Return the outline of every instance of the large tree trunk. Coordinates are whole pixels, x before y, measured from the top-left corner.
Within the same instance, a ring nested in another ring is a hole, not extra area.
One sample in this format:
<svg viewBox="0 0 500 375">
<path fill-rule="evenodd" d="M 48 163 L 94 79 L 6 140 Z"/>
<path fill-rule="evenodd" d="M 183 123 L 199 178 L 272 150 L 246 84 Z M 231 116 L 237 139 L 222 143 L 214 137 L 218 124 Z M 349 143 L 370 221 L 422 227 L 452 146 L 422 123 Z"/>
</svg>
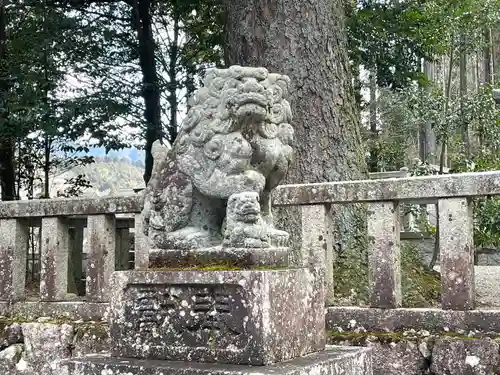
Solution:
<svg viewBox="0 0 500 375">
<path fill-rule="evenodd" d="M 142 93 L 145 104 L 146 134 L 145 159 L 145 167 L 144 180 L 146 184 L 150 179 L 153 167 L 152 146 L 156 140 L 162 139 L 160 91 L 159 87 L 155 56 L 155 51 L 156 47 L 153 35 L 152 14 L 152 0 L 127 0 L 132 6 L 132 20 L 138 37 L 139 57 L 139 61 L 143 77 L 143 84 Z"/>
<path fill-rule="evenodd" d="M 262 66 L 273 72 L 286 74 L 292 79 L 291 106 L 294 119 L 292 123 L 296 132 L 296 157 L 284 183 L 309 183 L 367 178 L 367 171 L 361 140 L 359 114 L 356 107 L 348 61 L 343 4 L 342 0 L 318 0 L 314 1 L 292 0 L 225 0 L 227 14 L 226 37 L 226 63 L 230 65 Z M 365 211 L 353 205 L 334 207 L 334 230 L 337 254 L 343 253 L 347 258 L 356 257 L 365 262 L 366 253 L 363 248 L 365 241 Z M 292 234 L 293 242 L 296 247 L 301 225 L 299 211 L 287 209 L 283 222 L 285 229 Z M 358 247 L 353 251 L 347 251 L 354 247 Z"/>
</svg>

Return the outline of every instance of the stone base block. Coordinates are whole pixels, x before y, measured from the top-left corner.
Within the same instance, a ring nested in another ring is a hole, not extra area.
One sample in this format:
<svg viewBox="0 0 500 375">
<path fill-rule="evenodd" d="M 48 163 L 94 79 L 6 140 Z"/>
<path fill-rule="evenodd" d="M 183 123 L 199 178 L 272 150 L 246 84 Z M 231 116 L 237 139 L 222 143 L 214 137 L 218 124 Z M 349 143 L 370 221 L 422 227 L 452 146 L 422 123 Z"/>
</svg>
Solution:
<svg viewBox="0 0 500 375">
<path fill-rule="evenodd" d="M 186 375 L 308 375 L 312 374 L 331 375 L 372 375 L 372 363 L 370 349 L 365 348 L 330 346 L 324 351 L 286 362 L 268 366 L 250 367 L 239 365 L 206 364 L 193 362 L 178 362 L 147 360 L 141 360 L 125 358 L 115 358 L 98 355 L 93 355 L 78 359 L 71 360 L 66 363 L 69 369 L 69 375 Z"/>
<path fill-rule="evenodd" d="M 323 350 L 325 345 L 324 294 L 324 279 L 321 271 L 314 272 L 307 269 L 280 269 L 276 270 L 209 271 L 122 271 L 114 273 L 112 285 L 111 322 L 111 354 L 116 357 L 181 361 L 192 361 L 234 364 L 263 365 L 289 360 L 311 353 Z"/>
<path fill-rule="evenodd" d="M 149 253 L 149 268 L 174 268 L 183 267 L 204 266 L 214 264 L 227 264 L 235 267 L 270 266 L 287 267 L 289 264 L 289 259 L 290 249 L 285 247 L 279 248 L 274 247 L 262 249 L 260 248 L 227 248 L 220 246 L 210 248 L 179 250 L 151 249 Z"/>
</svg>

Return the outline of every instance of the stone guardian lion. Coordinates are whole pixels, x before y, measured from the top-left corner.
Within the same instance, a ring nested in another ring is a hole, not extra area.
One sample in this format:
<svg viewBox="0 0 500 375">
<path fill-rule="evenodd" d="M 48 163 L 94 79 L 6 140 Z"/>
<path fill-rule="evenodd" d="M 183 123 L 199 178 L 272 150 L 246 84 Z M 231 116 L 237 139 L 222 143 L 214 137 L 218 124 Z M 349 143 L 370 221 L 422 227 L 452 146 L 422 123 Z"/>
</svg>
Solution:
<svg viewBox="0 0 500 375">
<path fill-rule="evenodd" d="M 143 216 L 145 233 L 150 239 L 155 249 L 193 249 L 217 246 L 222 243 L 225 230 L 227 201 L 232 195 L 247 192 L 258 193 L 260 211 L 271 245 L 282 246 L 288 237 L 287 233 L 273 228 L 270 207 L 270 193 L 284 177 L 292 160 L 294 131 L 290 123 L 292 119 L 290 106 L 287 100 L 290 81 L 287 76 L 269 73 L 266 69 L 233 66 L 228 69 L 208 69 L 203 86 L 195 94 L 186 118 L 183 122 L 177 138 L 171 147 L 155 145 L 153 173 L 145 191 Z M 270 246 L 266 241 L 262 241 L 263 247 Z"/>
</svg>

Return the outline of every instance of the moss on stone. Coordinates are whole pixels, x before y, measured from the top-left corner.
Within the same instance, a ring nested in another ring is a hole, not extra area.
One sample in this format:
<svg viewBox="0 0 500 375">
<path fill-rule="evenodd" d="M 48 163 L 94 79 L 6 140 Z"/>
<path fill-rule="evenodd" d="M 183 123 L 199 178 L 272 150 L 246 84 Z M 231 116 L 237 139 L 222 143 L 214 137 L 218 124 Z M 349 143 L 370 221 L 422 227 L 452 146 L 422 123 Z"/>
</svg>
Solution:
<svg viewBox="0 0 500 375">
<path fill-rule="evenodd" d="M 269 270 L 280 270 L 285 269 L 288 267 L 268 266 L 244 266 L 233 264 L 229 262 L 217 262 L 204 265 L 197 265 L 186 267 L 153 267 L 149 270 L 158 271 L 233 271 L 254 270 L 258 270 L 262 271 Z"/>
<path fill-rule="evenodd" d="M 25 315 L 13 315 L 9 316 L 0 318 L 0 327 L 5 327 L 9 325 L 15 324 L 32 323 L 51 324 L 58 325 L 68 324 L 72 325 L 79 324 L 101 324 L 106 322 L 87 320 L 86 321 L 79 319 L 77 322 L 75 319 L 71 319 L 65 316 L 53 316 L 49 318 L 41 317 L 36 318 Z M 41 321 L 39 321 L 40 318 L 45 318 Z"/>
<path fill-rule="evenodd" d="M 342 332 L 332 331 L 327 331 L 327 336 L 330 344 L 336 344 L 347 341 L 353 345 L 365 345 L 367 341 L 376 341 L 383 344 L 394 343 L 404 341 L 408 342 L 415 341 L 425 338 L 432 342 L 437 338 L 443 338 L 447 337 L 458 340 L 478 340 L 488 338 L 496 340 L 500 340 L 500 333 L 479 333 L 475 336 L 469 336 L 462 333 L 448 331 L 434 332 L 428 336 L 422 336 L 415 332 L 402 331 L 386 332 L 356 332 L 346 331 Z"/>
<path fill-rule="evenodd" d="M 105 322 L 97 322 L 95 323 L 87 323 L 75 324 L 75 338 L 80 339 L 87 335 L 87 336 L 94 337 L 100 340 L 105 340 L 109 338 L 109 324 Z"/>
<path fill-rule="evenodd" d="M 353 345 L 364 346 L 369 339 L 374 339 L 381 343 L 386 343 L 399 342 L 403 340 L 407 340 L 408 338 L 404 336 L 402 332 L 341 332 L 327 331 L 327 336 L 331 344 L 340 343 L 345 341 L 349 341 Z"/>
<path fill-rule="evenodd" d="M 422 262 L 417 248 L 409 244 L 403 244 L 401 248 L 402 286 L 403 298 L 403 307 L 430 307 L 438 305 L 441 299 L 441 288 L 440 273 L 430 269 L 427 265 Z"/>
<path fill-rule="evenodd" d="M 416 247 L 408 244 L 401 244 L 401 251 L 403 307 L 431 307 L 439 304 L 440 298 L 440 278 L 439 273 L 429 269 L 421 260 Z M 366 305 L 369 297 L 368 282 L 368 266 L 367 255 L 362 252 L 349 251 L 337 258 L 334 265 L 334 285 L 336 298 L 341 301 L 348 299 L 351 304 L 360 305 Z"/>
</svg>

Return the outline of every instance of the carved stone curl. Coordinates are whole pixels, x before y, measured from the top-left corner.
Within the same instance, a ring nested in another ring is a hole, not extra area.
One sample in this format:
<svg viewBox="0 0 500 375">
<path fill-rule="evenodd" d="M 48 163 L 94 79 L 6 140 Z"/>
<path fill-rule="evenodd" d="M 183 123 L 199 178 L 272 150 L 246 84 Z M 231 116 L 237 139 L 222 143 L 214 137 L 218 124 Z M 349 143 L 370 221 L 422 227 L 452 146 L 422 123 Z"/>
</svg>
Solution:
<svg viewBox="0 0 500 375">
<path fill-rule="evenodd" d="M 229 231 L 224 242 L 236 245 L 254 247 L 282 246 L 288 235 L 273 228 L 269 200 L 271 190 L 275 188 L 285 175 L 292 160 L 293 153 L 292 146 L 294 131 L 291 125 L 291 110 L 287 98 L 290 81 L 287 76 L 269 73 L 266 69 L 233 66 L 228 69 L 208 69 L 203 88 L 199 89 L 190 103 L 191 107 L 176 139 L 171 148 L 155 145 L 153 175 L 145 191 L 145 203 L 143 214 L 145 231 L 156 249 L 193 249 L 211 247 L 221 244 L 224 237 L 224 227 L 227 205 L 230 200 L 227 224 Z M 265 229 L 266 235 L 257 241 L 257 228 Z M 258 218 L 257 223 L 249 224 L 248 219 L 253 215 Z M 250 214 L 251 210 L 257 211 L 258 205 L 260 213 Z M 247 233 L 249 240 L 242 239 Z M 229 198 L 235 194 L 233 201 Z"/>
</svg>

